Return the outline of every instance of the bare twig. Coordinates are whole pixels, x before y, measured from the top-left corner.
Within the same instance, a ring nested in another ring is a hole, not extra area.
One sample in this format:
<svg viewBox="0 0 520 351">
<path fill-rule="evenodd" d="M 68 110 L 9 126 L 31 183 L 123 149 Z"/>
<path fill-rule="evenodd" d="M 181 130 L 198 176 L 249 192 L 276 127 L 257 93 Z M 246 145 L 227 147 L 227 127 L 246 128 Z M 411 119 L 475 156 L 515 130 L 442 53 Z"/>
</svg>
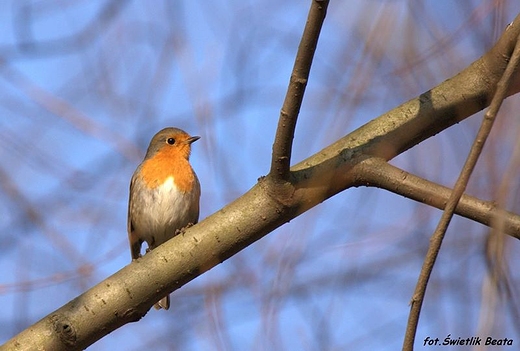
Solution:
<svg viewBox="0 0 520 351">
<path fill-rule="evenodd" d="M 383 159 L 372 157 L 361 162 L 357 167 L 361 167 L 356 173 L 360 174 L 356 182 L 360 185 L 381 188 L 428 205 L 444 210 L 452 191 L 451 189 L 409 173 L 390 164 Z M 502 227 L 503 232 L 515 238 L 520 239 L 520 216 L 514 213 L 499 209 L 494 201 L 484 201 L 468 195 L 463 194 L 455 209 L 455 213 L 490 227 L 497 216 L 503 220 Z"/>
<path fill-rule="evenodd" d="M 68 122 L 74 127 L 88 134 L 107 142 L 107 144 L 111 144 L 117 151 L 127 159 L 135 161 L 142 157 L 142 152 L 129 139 L 115 131 L 110 129 L 83 113 L 69 102 L 53 94 L 34 83 L 21 72 L 12 66 L 4 65 L 0 67 L 0 75 L 35 102 L 48 111 Z"/>
<path fill-rule="evenodd" d="M 413 350 L 414 341 L 421 309 L 427 285 L 442 243 L 445 233 L 453 215 L 456 207 L 465 189 L 471 174 L 480 155 L 486 140 L 492 128 L 494 121 L 503 101 L 506 97 L 510 82 L 517 67 L 520 59 L 520 37 L 518 35 L 514 51 L 501 79 L 498 82 L 496 91 L 494 95 L 489 108 L 485 115 L 466 161 L 456 182 L 445 209 L 436 229 L 431 238 L 430 243 L 411 302 L 411 309 L 408 321 L 407 328 L 403 345 L 403 350 Z"/>
<path fill-rule="evenodd" d="M 0 46 L 0 56 L 7 61 L 14 61 L 21 58 L 32 57 L 44 57 L 48 56 L 53 57 L 80 50 L 83 50 L 94 42 L 99 39 L 101 33 L 106 32 L 113 23 L 115 18 L 124 11 L 125 6 L 131 2 L 127 0 L 111 0 L 102 5 L 95 16 L 92 16 L 92 20 L 84 26 L 77 32 L 71 34 L 67 33 L 56 39 L 42 40 L 41 38 L 35 39 L 32 27 L 33 20 L 32 15 L 34 4 L 29 5 L 21 4 L 16 12 L 17 20 L 13 22 L 15 23 L 14 34 L 17 38 L 17 42 L 15 46 L 11 45 Z"/>
<path fill-rule="evenodd" d="M 302 102 L 310 71 L 314 54 L 323 22 L 324 21 L 329 0 L 313 0 L 311 6 L 307 20 L 298 49 L 289 84 L 283 105 L 281 109 L 273 149 L 270 174 L 274 179 L 284 180 L 288 180 L 293 139 L 298 116 Z"/>
<path fill-rule="evenodd" d="M 67 235 L 57 231 L 47 224 L 45 218 L 38 207 L 33 205 L 20 190 L 16 183 L 12 181 L 3 168 L 0 168 L 0 190 L 9 198 L 13 199 L 12 202 L 19 205 L 25 216 L 33 225 L 37 226 L 41 234 L 45 236 L 58 252 L 58 251 L 72 263 L 74 263 L 80 266 L 88 263 L 88 259 L 81 253 Z"/>
</svg>

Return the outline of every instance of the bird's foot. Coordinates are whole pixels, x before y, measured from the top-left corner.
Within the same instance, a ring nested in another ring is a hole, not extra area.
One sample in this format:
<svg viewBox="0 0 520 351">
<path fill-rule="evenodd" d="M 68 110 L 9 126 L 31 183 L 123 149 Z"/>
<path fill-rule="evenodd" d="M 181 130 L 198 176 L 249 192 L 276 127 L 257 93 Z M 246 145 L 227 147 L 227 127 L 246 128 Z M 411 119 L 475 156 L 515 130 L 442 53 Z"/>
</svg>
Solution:
<svg viewBox="0 0 520 351">
<path fill-rule="evenodd" d="M 176 230 L 175 235 L 184 234 L 186 230 L 187 229 L 193 226 L 195 224 L 190 222 L 191 223 L 189 223 L 184 227 Z"/>
</svg>

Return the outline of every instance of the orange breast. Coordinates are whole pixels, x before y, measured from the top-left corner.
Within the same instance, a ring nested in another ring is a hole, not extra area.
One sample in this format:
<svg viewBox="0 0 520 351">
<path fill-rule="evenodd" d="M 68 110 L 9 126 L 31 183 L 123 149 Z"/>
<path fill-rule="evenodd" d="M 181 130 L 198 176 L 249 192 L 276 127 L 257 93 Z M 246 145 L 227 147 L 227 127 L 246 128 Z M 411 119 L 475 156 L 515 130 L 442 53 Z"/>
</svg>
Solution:
<svg viewBox="0 0 520 351">
<path fill-rule="evenodd" d="M 176 149 L 164 147 L 152 157 L 145 161 L 142 166 L 141 173 L 143 181 L 151 188 L 155 188 L 163 184 L 168 178 L 173 176 L 175 185 L 179 191 L 188 192 L 192 190 L 194 185 L 195 179 L 194 173 L 187 159 L 178 153 Z"/>
</svg>

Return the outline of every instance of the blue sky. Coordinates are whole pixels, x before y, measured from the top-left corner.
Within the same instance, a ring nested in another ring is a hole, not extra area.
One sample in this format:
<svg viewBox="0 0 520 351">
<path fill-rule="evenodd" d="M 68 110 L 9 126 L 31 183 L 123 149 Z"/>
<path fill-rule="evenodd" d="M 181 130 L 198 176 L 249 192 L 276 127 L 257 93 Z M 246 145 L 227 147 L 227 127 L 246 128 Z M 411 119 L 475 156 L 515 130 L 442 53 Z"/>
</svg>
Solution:
<svg viewBox="0 0 520 351">
<path fill-rule="evenodd" d="M 126 217 L 129 180 L 155 131 L 174 125 L 202 138 L 193 147 L 192 162 L 202 184 L 201 220 L 248 190 L 268 169 L 275 127 L 310 2 L 278 0 L 193 2 L 93 1 L 62 2 L 5 1 L 0 3 L 0 167 L 0 265 L 1 343 L 129 263 L 130 255 L 126 237 Z M 441 212 L 377 189 L 357 188 L 345 191 L 299 217 L 172 294 L 171 311 L 151 311 L 142 321 L 124 326 L 93 345 L 91 350 L 152 348 L 158 350 L 340 350 L 396 350 L 402 343 L 410 299 L 426 247 Z M 299 162 L 375 117 L 452 76 L 483 54 L 520 10 L 516 2 L 455 2 L 355 1 L 332 1 L 319 43 L 294 142 L 293 163 Z M 488 232 L 485 227 L 457 218 L 450 228 L 421 317 L 418 340 L 428 336 L 443 338 L 448 334 L 466 336 L 488 332 L 497 337 L 520 338 L 518 330 L 509 323 L 514 316 L 505 300 L 490 308 L 483 253 Z M 452 185 L 480 122 L 478 117 L 462 122 L 395 159 L 393 164 L 442 184 Z M 468 191 L 490 199 L 511 159 L 518 133 L 516 97 L 504 105 L 504 113 Z M 512 266 L 518 261 L 518 244 L 508 238 L 506 260 Z M 517 187 L 515 182 L 509 190 L 513 204 Z"/>
</svg>

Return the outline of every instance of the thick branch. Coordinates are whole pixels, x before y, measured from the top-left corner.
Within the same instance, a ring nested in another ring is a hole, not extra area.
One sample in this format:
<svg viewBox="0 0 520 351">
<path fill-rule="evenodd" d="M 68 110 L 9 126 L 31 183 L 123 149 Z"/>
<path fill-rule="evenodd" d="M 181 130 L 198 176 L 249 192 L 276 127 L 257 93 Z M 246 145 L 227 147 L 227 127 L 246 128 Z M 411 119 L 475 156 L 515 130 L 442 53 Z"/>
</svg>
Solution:
<svg viewBox="0 0 520 351">
<path fill-rule="evenodd" d="M 314 0 L 312 2 L 305 28 L 299 45 L 288 88 L 280 114 L 275 138 L 273 148 L 270 175 L 274 180 L 288 180 L 293 140 L 297 120 L 302 102 L 319 36 L 323 22 L 325 18 L 329 0 Z"/>
<path fill-rule="evenodd" d="M 437 226 L 431 237 L 429 246 L 426 255 L 411 302 L 411 308 L 403 344 L 403 350 L 413 350 L 415 338 L 421 310 L 429 280 L 435 264 L 448 227 L 455 211 L 457 205 L 465 190 L 475 166 L 480 156 L 486 141 L 491 131 L 498 112 L 505 98 L 513 77 L 513 73 L 517 70 L 520 59 L 520 34 L 516 41 L 515 49 L 503 75 L 497 84 L 497 87 L 489 108 L 484 117 L 463 167 L 451 193 L 445 208 Z"/>
<path fill-rule="evenodd" d="M 446 80 L 434 88 L 407 102 L 371 121 L 320 152 L 322 156 L 309 163 L 308 159 L 300 164 L 313 165 L 317 162 L 333 158 L 340 153 L 363 153 L 389 160 L 428 138 L 478 112 L 487 107 L 492 99 L 496 86 L 504 71 L 515 47 L 516 37 L 520 32 L 520 16 L 519 14 L 503 34 L 494 47 L 464 70 L 455 76 Z M 509 87 L 508 96 L 515 94 L 520 91 L 520 73 L 516 71 L 513 84 Z M 300 165 L 296 169 L 303 169 Z"/>
<path fill-rule="evenodd" d="M 293 218 L 341 191 L 355 185 L 358 177 L 356 165 L 370 157 L 378 156 L 387 160 L 459 121 L 486 107 L 511 54 L 516 38 L 520 33 L 520 18 L 517 18 L 504 34 L 495 47 L 461 73 L 424 94 L 381 116 L 292 168 L 289 179 L 294 190 L 291 195 L 280 200 L 272 188 L 276 184 L 264 178 L 243 196 L 180 235 L 160 246 L 41 320 L 6 343 L 0 350 L 32 350 L 37 348 L 52 350 L 80 350 L 124 324 L 141 318 L 158 299 L 183 285 Z M 518 89 L 510 89 L 509 94 L 516 93 Z"/>
</svg>

